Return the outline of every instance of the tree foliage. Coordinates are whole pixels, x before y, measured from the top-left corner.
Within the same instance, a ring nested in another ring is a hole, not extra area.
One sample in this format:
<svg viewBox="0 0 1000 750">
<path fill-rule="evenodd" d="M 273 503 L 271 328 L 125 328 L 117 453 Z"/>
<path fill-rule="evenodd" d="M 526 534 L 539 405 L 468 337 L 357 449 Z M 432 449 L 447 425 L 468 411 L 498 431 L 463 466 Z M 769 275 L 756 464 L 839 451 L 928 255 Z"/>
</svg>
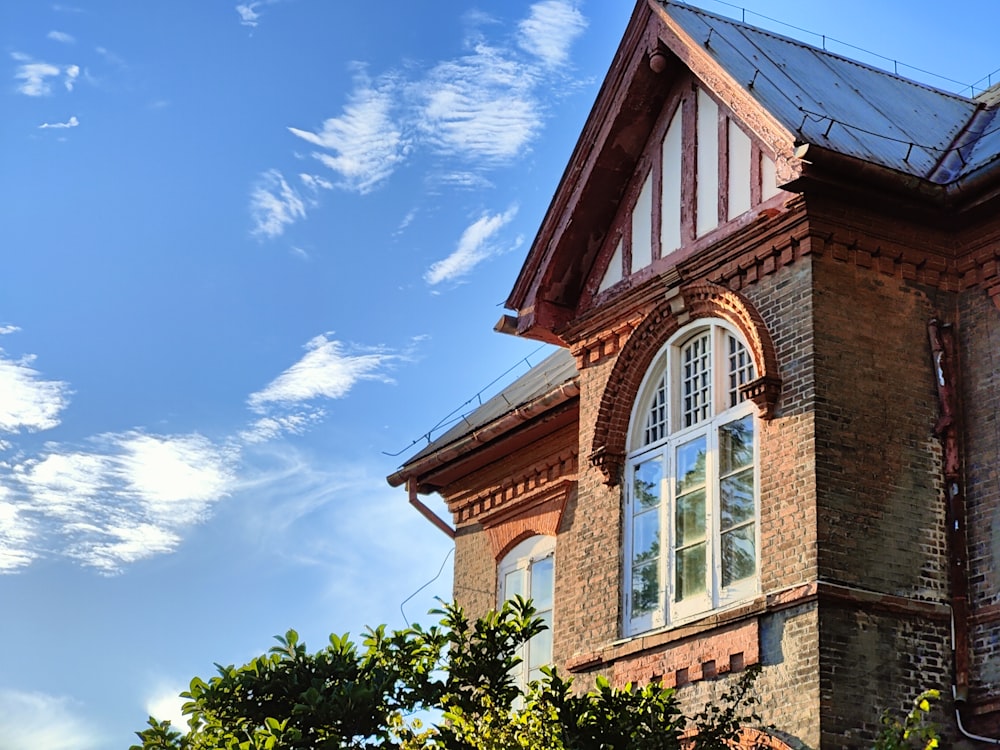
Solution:
<svg viewBox="0 0 1000 750">
<path fill-rule="evenodd" d="M 456 605 L 437 612 L 441 623 L 425 630 L 418 626 L 388 633 L 384 626 L 367 631 L 360 647 L 345 636 L 332 635 L 326 648 L 311 654 L 294 631 L 288 631 L 269 652 L 240 667 L 216 665 L 218 674 L 206 681 L 196 676 L 183 696 L 188 725 L 185 731 L 152 717 L 131 750 L 519 750 L 542 748 L 557 750 L 728 750 L 745 725 L 759 725 L 753 670 L 747 670 L 721 699 L 689 718 L 682 713 L 674 691 L 656 684 L 616 688 L 600 677 L 589 692 L 578 691 L 554 669 L 545 669 L 543 678 L 522 691 L 513 677 L 520 646 L 545 627 L 529 602 L 518 597 L 473 623 Z M 878 750 L 892 750 L 912 745 L 890 744 L 897 727 L 901 744 L 925 729 L 919 715 L 897 725 L 886 717 Z M 935 735 L 919 734 L 925 750 Z"/>
<path fill-rule="evenodd" d="M 748 676 L 724 715 L 700 714 L 695 725 L 682 716 L 673 690 L 656 685 L 613 687 L 602 677 L 590 693 L 579 693 L 555 670 L 545 669 L 544 678 L 521 691 L 511 673 L 519 663 L 519 646 L 545 627 L 528 601 L 517 598 L 474 622 L 453 605 L 439 611 L 440 623 L 426 630 L 418 626 L 388 633 L 383 626 L 367 632 L 360 647 L 345 636 L 331 636 L 327 647 L 312 654 L 291 630 L 267 653 L 240 667 L 216 665 L 218 674 L 206 681 L 196 676 L 183 696 L 188 725 L 186 733 L 152 717 L 131 750 L 329 750 L 337 748 L 420 750 L 483 750 L 609 748 L 660 749 L 681 748 L 687 729 L 695 726 L 716 744 L 693 740 L 692 750 L 715 750 L 724 739 L 734 737 L 741 722 L 755 720 Z"/>
<path fill-rule="evenodd" d="M 940 746 L 940 738 L 936 725 L 929 719 L 933 701 L 939 700 L 940 694 L 938 690 L 928 690 L 917 696 L 911 709 L 900 722 L 888 709 L 882 713 L 880 731 L 872 750 L 933 750 Z"/>
</svg>

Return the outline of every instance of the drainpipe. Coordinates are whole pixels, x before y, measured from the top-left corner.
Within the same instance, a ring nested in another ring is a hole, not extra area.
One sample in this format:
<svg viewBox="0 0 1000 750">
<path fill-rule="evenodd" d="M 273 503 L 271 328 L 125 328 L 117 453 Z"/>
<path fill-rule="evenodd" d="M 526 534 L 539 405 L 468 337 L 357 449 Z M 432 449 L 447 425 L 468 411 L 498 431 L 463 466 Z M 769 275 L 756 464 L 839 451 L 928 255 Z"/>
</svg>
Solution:
<svg viewBox="0 0 1000 750">
<path fill-rule="evenodd" d="M 954 326 L 933 319 L 927 324 L 940 406 L 940 416 L 934 428 L 934 435 L 941 441 L 944 455 L 944 474 L 946 493 L 946 513 L 951 601 L 952 637 L 954 668 L 953 694 L 957 728 L 967 738 L 1000 746 L 1000 740 L 985 737 L 968 732 L 962 722 L 961 710 L 968 701 L 970 661 L 969 628 L 967 521 L 961 441 L 962 434 L 960 389 L 956 375 L 959 371 L 957 346 Z"/>
<path fill-rule="evenodd" d="M 418 483 L 416 477 L 410 477 L 407 481 L 407 487 L 409 498 L 409 502 L 429 521 L 451 539 L 454 540 L 456 535 L 455 529 L 442 519 L 438 515 L 419 499 L 417 492 Z"/>
<path fill-rule="evenodd" d="M 940 406 L 940 416 L 934 428 L 934 434 L 941 441 L 944 455 L 944 473 L 946 496 L 946 514 L 949 562 L 949 578 L 953 619 L 955 700 L 962 703 L 967 702 L 969 664 L 967 544 L 965 525 L 966 521 L 964 485 L 962 476 L 961 433 L 957 358 L 957 350 L 953 326 L 933 319 L 927 324 L 935 371 L 935 376 Z"/>
</svg>

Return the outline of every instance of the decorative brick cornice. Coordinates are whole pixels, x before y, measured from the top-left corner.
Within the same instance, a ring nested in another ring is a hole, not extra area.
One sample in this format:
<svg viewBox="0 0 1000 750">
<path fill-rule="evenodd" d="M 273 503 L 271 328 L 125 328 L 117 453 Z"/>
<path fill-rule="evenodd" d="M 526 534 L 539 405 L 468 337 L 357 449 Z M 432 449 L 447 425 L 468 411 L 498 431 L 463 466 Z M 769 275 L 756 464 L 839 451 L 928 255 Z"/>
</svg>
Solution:
<svg viewBox="0 0 1000 750">
<path fill-rule="evenodd" d="M 548 461 L 536 464 L 528 471 L 501 484 L 488 486 L 483 490 L 456 503 L 449 503 L 449 509 L 453 515 L 456 525 L 463 525 L 515 509 L 524 501 L 533 499 L 559 485 L 566 479 L 575 480 L 578 466 L 576 449 L 566 451 Z"/>
<path fill-rule="evenodd" d="M 575 358 L 578 371 L 585 369 L 619 353 L 639 323 L 641 319 L 632 319 L 618 326 L 604 330 L 574 345 L 571 350 Z"/>
<path fill-rule="evenodd" d="M 569 672 L 579 673 L 601 669 L 615 684 L 657 682 L 667 687 L 678 687 L 705 679 L 710 679 L 726 673 L 737 672 L 760 662 L 759 637 L 759 619 L 755 616 L 721 625 L 717 622 L 699 627 L 681 628 L 611 646 L 590 654 L 583 654 L 567 661 L 566 668 Z"/>
<path fill-rule="evenodd" d="M 624 460 L 629 416 L 643 378 L 664 342 L 683 325 L 693 320 L 714 317 L 726 320 L 737 328 L 746 341 L 758 375 L 758 379 L 746 385 L 746 391 L 764 419 L 772 418 L 780 392 L 781 382 L 774 345 L 760 314 L 742 295 L 716 284 L 701 282 L 669 290 L 658 306 L 643 320 L 623 348 L 615 363 L 601 399 L 589 460 L 600 469 L 608 486 L 619 483 Z"/>
<path fill-rule="evenodd" d="M 481 515 L 479 519 L 489 538 L 495 559 L 499 561 L 511 549 L 524 539 L 537 535 L 556 536 L 569 495 L 576 483 L 575 475 L 544 486 L 499 509 Z"/>
</svg>

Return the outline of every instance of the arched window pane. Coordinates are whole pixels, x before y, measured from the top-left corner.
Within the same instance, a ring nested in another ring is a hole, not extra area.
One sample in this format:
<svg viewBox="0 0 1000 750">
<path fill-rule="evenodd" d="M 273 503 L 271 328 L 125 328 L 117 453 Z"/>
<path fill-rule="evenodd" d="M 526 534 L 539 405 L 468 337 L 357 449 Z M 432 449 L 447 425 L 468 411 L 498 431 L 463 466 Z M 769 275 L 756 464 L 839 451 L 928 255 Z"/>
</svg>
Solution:
<svg viewBox="0 0 1000 750">
<path fill-rule="evenodd" d="M 682 369 L 681 381 L 683 425 L 689 427 L 708 418 L 711 405 L 711 359 L 710 336 L 708 332 L 696 336 L 681 349 Z"/>
<path fill-rule="evenodd" d="M 737 338 L 727 333 L 728 375 L 728 407 L 733 408 L 744 399 L 739 391 L 741 386 L 755 379 L 755 369 L 751 358 L 745 346 Z"/>
<path fill-rule="evenodd" d="M 667 376 L 665 372 L 655 389 L 647 412 L 643 436 L 643 444 L 648 445 L 658 442 L 667 436 Z"/>
</svg>

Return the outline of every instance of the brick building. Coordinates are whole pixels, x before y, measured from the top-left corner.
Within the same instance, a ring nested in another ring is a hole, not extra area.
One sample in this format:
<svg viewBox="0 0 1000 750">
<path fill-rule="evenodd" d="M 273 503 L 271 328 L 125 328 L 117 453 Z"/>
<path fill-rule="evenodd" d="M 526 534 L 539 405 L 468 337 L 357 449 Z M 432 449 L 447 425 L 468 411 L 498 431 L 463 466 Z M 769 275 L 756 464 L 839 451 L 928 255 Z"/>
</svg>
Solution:
<svg viewBox="0 0 1000 750">
<path fill-rule="evenodd" d="M 944 702 L 950 746 L 989 746 L 972 735 L 1000 736 L 1000 541 L 993 531 L 1000 514 L 1000 430 L 996 418 L 1000 388 L 1000 92 L 991 89 L 972 99 L 945 93 L 769 32 L 672 2 L 640 0 L 512 293 L 497 330 L 559 345 L 555 354 L 416 455 L 388 479 L 421 508 L 420 494 L 439 492 L 447 502 L 454 526 L 437 521 L 455 540 L 455 599 L 478 614 L 514 593 L 531 594 L 552 628 L 526 651 L 523 679 L 549 659 L 584 683 L 601 673 L 618 682 L 662 680 L 695 705 L 724 690 L 732 673 L 760 664 L 765 720 L 777 727 L 775 747 L 864 747 L 882 707 L 902 707 L 926 686 L 959 696 Z"/>
</svg>

